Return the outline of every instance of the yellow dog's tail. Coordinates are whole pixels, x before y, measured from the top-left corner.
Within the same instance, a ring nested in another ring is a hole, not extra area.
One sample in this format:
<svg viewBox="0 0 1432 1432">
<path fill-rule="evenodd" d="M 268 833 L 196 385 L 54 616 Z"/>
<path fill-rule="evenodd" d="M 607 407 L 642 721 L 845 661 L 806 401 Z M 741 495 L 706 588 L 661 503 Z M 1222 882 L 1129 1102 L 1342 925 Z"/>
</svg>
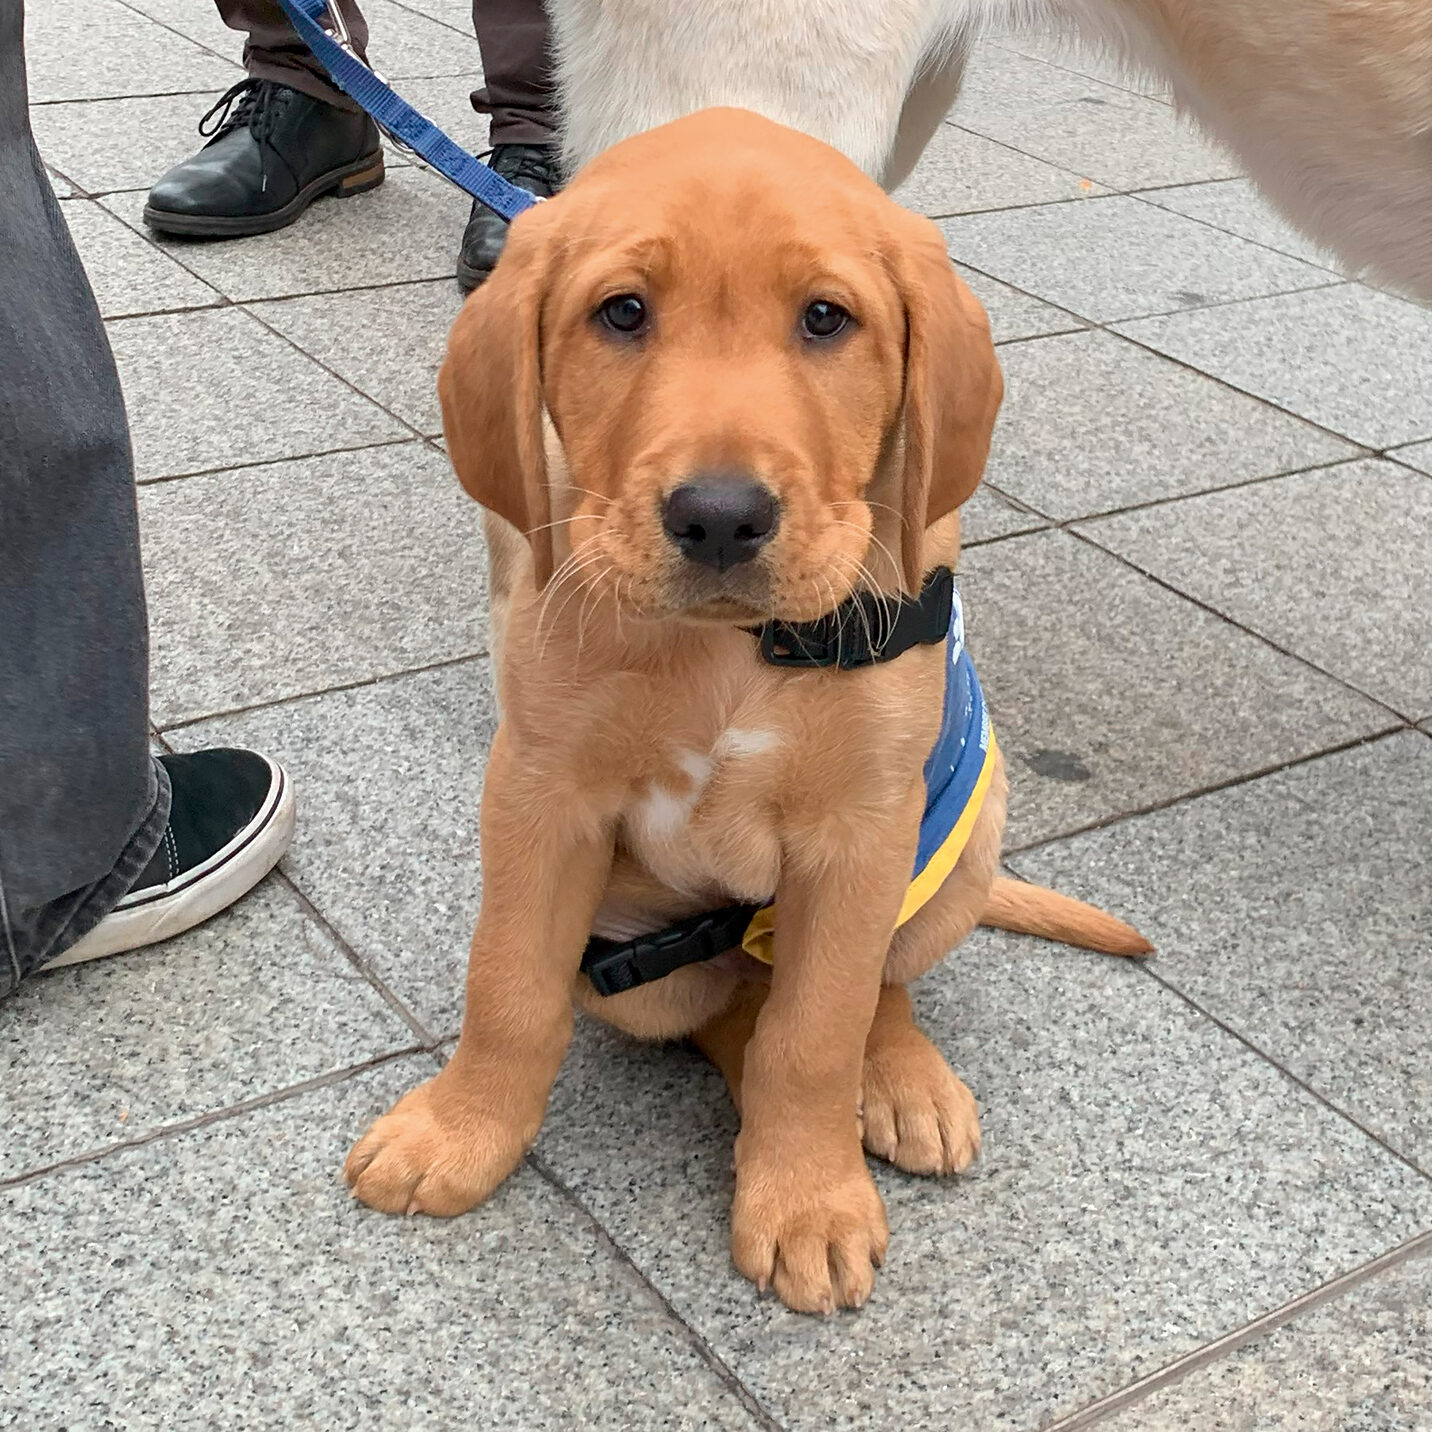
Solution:
<svg viewBox="0 0 1432 1432">
<path fill-rule="evenodd" d="M 1028 934 L 1108 954 L 1126 956 L 1148 955 L 1154 948 L 1136 929 L 1098 908 L 1046 888 L 997 875 L 980 921 L 982 925 Z"/>
</svg>

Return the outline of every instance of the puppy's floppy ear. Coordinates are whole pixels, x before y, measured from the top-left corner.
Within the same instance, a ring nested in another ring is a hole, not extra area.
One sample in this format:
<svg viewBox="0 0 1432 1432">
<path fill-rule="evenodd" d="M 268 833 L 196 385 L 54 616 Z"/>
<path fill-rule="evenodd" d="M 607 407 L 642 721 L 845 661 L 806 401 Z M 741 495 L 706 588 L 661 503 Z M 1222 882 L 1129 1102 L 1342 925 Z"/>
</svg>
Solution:
<svg viewBox="0 0 1432 1432">
<path fill-rule="evenodd" d="M 893 236 L 891 260 L 906 316 L 905 382 L 902 415 L 904 462 L 902 509 L 902 574 L 908 591 L 918 594 L 923 579 L 922 554 L 924 530 L 959 506 L 974 492 L 982 475 L 1004 387 L 984 310 L 956 273 L 938 228 L 929 220 L 902 212 Z"/>
<path fill-rule="evenodd" d="M 518 528 L 529 540 L 539 589 L 551 577 L 553 565 L 551 506 L 544 449 L 540 314 L 549 247 L 544 203 L 524 213 L 513 223 L 504 253 L 488 280 L 467 300 L 453 326 L 438 381 L 444 429 L 453 468 L 466 491 L 483 506 Z"/>
</svg>

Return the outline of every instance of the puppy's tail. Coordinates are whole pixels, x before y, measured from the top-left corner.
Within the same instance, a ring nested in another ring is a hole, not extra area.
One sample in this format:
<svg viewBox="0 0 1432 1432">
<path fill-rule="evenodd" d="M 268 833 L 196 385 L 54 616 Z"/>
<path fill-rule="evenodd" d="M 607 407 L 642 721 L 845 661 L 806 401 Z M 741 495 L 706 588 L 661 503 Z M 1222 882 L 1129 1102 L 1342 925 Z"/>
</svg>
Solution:
<svg viewBox="0 0 1432 1432">
<path fill-rule="evenodd" d="M 997 875 L 980 921 L 982 925 L 1033 935 L 1095 951 L 1122 956 L 1139 956 L 1153 953 L 1153 947 L 1136 929 L 1095 907 L 1043 887 Z"/>
</svg>

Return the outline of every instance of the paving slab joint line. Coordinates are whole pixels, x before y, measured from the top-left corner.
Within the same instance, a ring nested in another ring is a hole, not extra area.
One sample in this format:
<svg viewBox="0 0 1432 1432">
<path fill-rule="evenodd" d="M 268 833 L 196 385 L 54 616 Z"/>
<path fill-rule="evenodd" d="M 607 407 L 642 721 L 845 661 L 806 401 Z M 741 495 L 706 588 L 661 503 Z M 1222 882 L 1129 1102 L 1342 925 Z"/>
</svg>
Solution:
<svg viewBox="0 0 1432 1432">
<path fill-rule="evenodd" d="M 1375 742 L 1416 727 L 1399 718 L 1396 723 L 1380 730 L 1358 735 L 1325 747 L 1135 808 L 1119 812 L 1003 850 L 1001 859 L 1031 853 L 1073 838 L 1087 834 L 1245 784 L 1333 755 Z"/>
<path fill-rule="evenodd" d="M 391 0 L 396 7 L 417 18 L 443 27 L 466 38 L 475 38 L 471 33 L 471 25 L 464 27 L 453 25 L 415 8 L 404 0 Z"/>
<path fill-rule="evenodd" d="M 1089 75 L 1057 60 L 1029 54 L 1003 42 L 1005 39 L 1038 38 L 1034 32 L 1009 36 L 985 36 L 983 41 L 1023 60 L 1042 64 L 1085 81 L 1116 89 L 1170 109 L 1173 105 L 1168 101 L 1156 98 L 1123 82 Z M 1071 30 L 1043 37 L 1074 41 L 1069 47 L 1071 56 L 1093 52 L 1092 57 L 1105 58 L 1117 64 L 1121 58 L 1113 47 L 1105 48 L 1077 43 L 1077 32 Z M 1156 72 L 1131 66 L 1127 78 L 1141 78 L 1157 81 L 1161 78 Z M 1201 126 L 1197 126 L 1200 135 L 1213 140 Z"/>
<path fill-rule="evenodd" d="M 121 102 L 129 100 L 211 95 L 214 91 L 212 85 L 204 88 L 192 90 L 185 89 L 134 94 L 72 97 L 61 99 L 31 99 L 29 105 L 30 109 L 59 105 L 96 104 Z M 145 20 L 152 18 L 144 15 Z"/>
<path fill-rule="evenodd" d="M 1156 982 L 1200 1016 L 1213 1024 L 1241 1044 L 1250 1052 L 1337 1117 L 1350 1125 L 1382 1149 L 1385 1153 L 1423 1179 L 1432 1184 L 1432 1175 L 1411 1156 L 1402 1152 L 1348 1110 L 1344 1108 L 1243 1033 L 1164 976 L 1151 961 L 1140 962 L 1140 973 Z"/>
<path fill-rule="evenodd" d="M 427 1053 L 423 1046 L 413 1045 L 387 1051 L 357 1064 L 348 1066 L 187 1119 L 163 1125 L 131 1139 L 120 1141 L 0 1179 L 0 1190 L 16 1187 L 55 1173 L 63 1172 L 97 1162 L 111 1155 L 178 1136 L 293 1099 L 312 1091 L 334 1085 L 399 1059 Z"/>
<path fill-rule="evenodd" d="M 372 449 L 401 446 L 426 439 L 416 439 L 409 434 L 364 443 L 355 447 L 337 447 L 312 452 L 249 460 L 229 461 L 219 466 L 136 479 L 136 487 L 147 488 L 185 480 L 192 477 L 210 476 L 291 462 L 298 462 L 347 453 L 361 453 Z M 179 310 L 180 313 L 215 311 L 211 309 Z"/>
<path fill-rule="evenodd" d="M 1333 282 L 1304 289 L 1221 300 L 1188 308 L 1103 320 L 1086 318 L 1000 276 L 962 259 L 954 259 L 959 265 L 1044 306 L 1069 315 L 1080 325 L 1075 331 L 1098 331 L 1135 346 L 1159 359 L 1173 364 L 1242 397 L 1251 399 L 1270 411 L 1284 417 L 1291 417 L 1323 434 L 1373 453 L 1379 451 L 1355 442 L 1345 434 L 1278 404 L 1260 394 L 1241 388 L 1220 375 L 1206 371 L 1185 360 L 1159 350 L 1135 336 L 1121 332 L 1112 325 L 1142 321 L 1147 318 L 1179 316 L 1302 293 L 1324 291 L 1333 287 L 1360 286 L 1356 280 L 1338 278 Z M 1068 336 L 1064 331 L 999 341 L 996 348 L 1015 343 L 1036 342 L 1046 338 Z"/>
<path fill-rule="evenodd" d="M 379 409 L 417 438 L 425 439 L 428 435 L 340 373 L 328 363 L 302 347 L 299 343 L 265 320 L 263 316 L 242 305 L 237 305 L 251 319 L 279 338 L 302 356 L 341 383 L 352 392 Z"/>
<path fill-rule="evenodd" d="M 1113 329 L 1110 325 L 1140 322 L 1151 319 L 1167 317 L 1174 318 L 1277 298 L 1295 297 L 1309 293 L 1325 291 L 1329 289 L 1356 285 L 1356 281 L 1345 278 L 1332 271 L 1327 271 L 1329 280 L 1325 283 L 1310 284 L 1293 288 L 1277 288 L 1266 292 L 1238 297 L 1219 299 L 1195 305 L 1168 310 L 1144 312 L 1112 317 L 1104 320 L 1087 320 L 1092 324 L 1105 329 L 1128 341 L 1139 341 Z M 1279 412 L 1289 413 L 1305 422 L 1311 421 L 1288 409 L 1282 408 L 1257 394 L 1248 392 L 1247 396 L 1255 397 L 1268 406 L 1275 407 Z M 1195 368 L 1206 377 L 1214 378 L 1228 386 L 1234 386 L 1212 374 Z M 1161 357 L 1174 361 L 1168 354 L 1155 349 L 1150 349 Z M 1241 240 L 1240 236 L 1228 234 L 1224 231 L 1218 231 L 1228 237 L 1238 238 L 1243 242 L 1252 243 L 1252 240 Z M 1352 441 L 1344 434 L 1336 434 L 1346 441 Z M 1292 257 L 1280 253 L 1279 257 Z M 1120 197 L 1136 197 L 1131 194 Z"/>
<path fill-rule="evenodd" d="M 1302 467 L 1285 468 L 1277 471 L 1204 488 L 1191 489 L 1067 518 L 1054 518 L 1023 502 L 1028 510 L 1060 530 L 1066 530 L 1080 523 L 1100 521 L 1107 518 L 1176 504 L 1187 499 L 1210 496 L 1272 482 L 1282 478 L 1332 470 L 1381 457 L 1375 450 L 1363 449 L 1346 457 L 1312 463 Z M 1010 495 L 992 484 L 986 484 L 1005 497 Z"/>
<path fill-rule="evenodd" d="M 682 1316 L 576 1193 L 536 1152 L 530 1152 L 525 1159 L 549 1185 L 576 1208 L 591 1227 L 599 1244 L 632 1272 L 672 1319 L 685 1331 L 698 1355 L 766 1432 L 787 1432 L 785 1426 L 774 1417 L 698 1330 Z"/>
<path fill-rule="evenodd" d="M 1318 260 L 1312 260 L 1302 256 L 1221 227 L 1209 220 L 1177 210 L 1172 210 L 1142 196 L 1159 191 L 1156 187 L 1151 186 L 1140 190 L 1125 191 L 1125 196 L 1166 213 L 1174 213 L 1213 231 L 1255 246 L 1284 258 L 1290 258 L 1333 275 L 1341 282 L 1358 281 L 1343 271 Z"/>
<path fill-rule="evenodd" d="M 467 653 L 414 667 L 401 669 L 309 691 L 295 693 L 245 705 L 186 717 L 181 720 L 167 723 L 161 729 L 165 733 L 178 731 L 210 721 L 264 711 L 319 697 L 370 687 L 388 681 L 401 679 L 489 658 L 489 651 L 485 648 L 475 652 Z"/>
<path fill-rule="evenodd" d="M 1066 527 L 1061 529 L 1076 539 L 1108 555 L 1143 577 L 1286 657 L 1335 682 L 1354 694 L 1378 707 L 1404 726 L 1415 724 L 1415 719 L 1361 688 L 1349 680 L 1282 645 L 1223 612 L 1209 603 L 1193 595 L 1104 545 L 1088 534 Z"/>
<path fill-rule="evenodd" d="M 275 878 L 289 889 L 311 920 L 317 924 L 366 981 L 372 986 L 390 1008 L 417 1037 L 425 1050 L 435 1049 L 441 1040 L 433 1035 L 389 985 L 356 950 L 319 909 L 290 873 L 280 866 L 275 871 Z"/>
<path fill-rule="evenodd" d="M 119 5 L 144 20 L 172 34 L 182 41 L 195 46 L 210 55 L 241 68 L 235 60 L 232 54 L 226 54 L 216 50 L 206 43 L 178 30 L 165 21 L 142 10 L 125 0 L 118 0 Z"/>
<path fill-rule="evenodd" d="M 1432 1229 L 1392 1250 L 1333 1279 L 1158 1370 L 1062 1419 L 1046 1425 L 1041 1432 L 1081 1432 L 1197 1371 L 1220 1360 L 1253 1341 L 1349 1291 L 1369 1279 L 1420 1256 L 1432 1255 Z"/>
<path fill-rule="evenodd" d="M 252 303 L 275 301 L 290 297 L 305 297 L 309 294 L 276 295 L 273 299 L 251 299 L 242 302 L 230 299 L 229 306 L 237 309 L 355 394 L 374 406 L 407 431 L 410 436 L 425 439 L 429 436 L 311 352 L 246 305 Z M 177 256 L 183 251 L 181 246 L 160 244 L 145 224 L 136 229 L 125 223 L 127 227 L 157 252 L 167 257 L 205 286 L 220 292 L 204 275 Z M 349 292 L 353 289 L 338 289 L 315 292 Z M 371 287 L 390 287 L 395 285 L 385 284 Z"/>
</svg>

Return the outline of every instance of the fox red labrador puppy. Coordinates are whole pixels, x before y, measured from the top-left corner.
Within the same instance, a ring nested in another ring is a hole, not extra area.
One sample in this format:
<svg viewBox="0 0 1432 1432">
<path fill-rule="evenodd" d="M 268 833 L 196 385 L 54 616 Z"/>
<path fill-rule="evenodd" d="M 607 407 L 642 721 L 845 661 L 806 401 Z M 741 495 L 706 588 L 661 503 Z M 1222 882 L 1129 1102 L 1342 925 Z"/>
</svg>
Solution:
<svg viewBox="0 0 1432 1432">
<path fill-rule="evenodd" d="M 712 110 L 626 142 L 592 163 L 563 194 L 518 218 L 498 269 L 457 318 L 440 382 L 449 448 L 461 482 L 489 510 L 501 718 L 487 767 L 481 822 L 484 885 L 461 1041 L 448 1066 L 375 1123 L 346 1164 L 355 1195 L 383 1211 L 460 1214 L 490 1195 L 534 1141 L 571 1032 L 574 1004 L 643 1038 L 691 1037 L 722 1068 L 740 1112 L 731 1247 L 739 1270 L 799 1310 L 863 1303 L 888 1241 L 885 1214 L 861 1147 L 914 1173 L 958 1173 L 980 1147 L 976 1102 L 914 1020 L 906 987 L 984 920 L 1127 954 L 1148 949 L 1134 931 L 1085 905 L 995 876 L 1007 796 L 1004 773 L 964 644 L 952 569 L 960 546 L 957 507 L 978 485 L 1003 387 L 984 314 L 952 268 L 936 226 L 903 210 L 833 148 L 740 110 Z"/>
</svg>

